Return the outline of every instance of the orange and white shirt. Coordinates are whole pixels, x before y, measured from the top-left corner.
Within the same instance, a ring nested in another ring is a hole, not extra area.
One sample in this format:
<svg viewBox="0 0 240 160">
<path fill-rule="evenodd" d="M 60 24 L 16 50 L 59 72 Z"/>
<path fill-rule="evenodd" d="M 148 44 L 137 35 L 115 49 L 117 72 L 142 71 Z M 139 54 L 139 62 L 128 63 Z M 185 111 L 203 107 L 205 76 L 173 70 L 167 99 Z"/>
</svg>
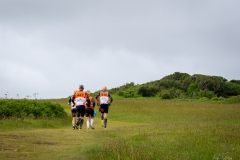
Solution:
<svg viewBox="0 0 240 160">
<path fill-rule="evenodd" d="M 74 102 L 76 106 L 81 105 L 85 105 L 86 103 L 86 93 L 84 91 L 76 90 L 74 91 L 75 99 L 74 97 Z"/>
<path fill-rule="evenodd" d="M 109 104 L 109 98 L 110 98 L 112 103 L 113 100 L 109 92 L 107 91 L 100 91 L 98 95 L 96 97 L 97 102 L 101 104 Z"/>
</svg>

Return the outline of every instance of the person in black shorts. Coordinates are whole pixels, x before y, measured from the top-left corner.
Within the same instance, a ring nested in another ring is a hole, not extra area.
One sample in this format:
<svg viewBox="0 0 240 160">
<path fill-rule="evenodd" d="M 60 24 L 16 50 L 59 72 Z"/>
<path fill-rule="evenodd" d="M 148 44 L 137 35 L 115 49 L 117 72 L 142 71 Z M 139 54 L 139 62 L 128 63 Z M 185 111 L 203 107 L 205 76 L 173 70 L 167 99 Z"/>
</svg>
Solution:
<svg viewBox="0 0 240 160">
<path fill-rule="evenodd" d="M 77 121 L 76 125 L 77 127 L 80 126 L 79 130 L 83 128 L 82 127 L 84 122 L 85 109 L 86 101 L 88 100 L 88 96 L 87 95 L 83 90 L 84 90 L 84 86 L 82 85 L 80 85 L 78 90 L 75 90 L 74 93 L 73 97 L 75 106 L 76 106 L 77 117 Z"/>
<path fill-rule="evenodd" d="M 107 119 L 109 107 L 113 101 L 113 99 L 111 95 L 107 90 L 107 88 L 108 87 L 104 86 L 101 91 L 100 91 L 96 97 L 97 103 L 99 107 L 99 111 L 102 113 L 101 122 L 103 122 L 103 125 L 101 125 L 105 128 L 107 128 Z"/>
</svg>

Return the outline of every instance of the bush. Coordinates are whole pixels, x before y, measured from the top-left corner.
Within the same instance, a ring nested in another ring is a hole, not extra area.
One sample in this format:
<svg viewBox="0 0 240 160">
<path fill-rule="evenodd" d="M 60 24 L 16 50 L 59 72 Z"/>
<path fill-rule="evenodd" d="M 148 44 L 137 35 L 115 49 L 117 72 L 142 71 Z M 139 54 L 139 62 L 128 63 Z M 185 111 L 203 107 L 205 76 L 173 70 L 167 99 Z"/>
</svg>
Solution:
<svg viewBox="0 0 240 160">
<path fill-rule="evenodd" d="M 199 100 L 204 102 L 210 100 L 206 97 L 201 97 Z"/>
<path fill-rule="evenodd" d="M 226 103 L 233 104 L 235 104 L 240 103 L 240 95 L 236 96 L 233 96 L 227 99 L 226 98 L 224 102 Z"/>
<path fill-rule="evenodd" d="M 29 100 L 25 99 L 21 100 L 14 100 L 10 99 L 12 100 L 0 100 L 0 118 L 7 118 L 11 117 L 22 118 L 28 117 L 35 118 L 62 118 L 66 116 L 67 114 L 64 110 L 59 103 L 54 104 L 50 102 L 45 101 Z"/>
<path fill-rule="evenodd" d="M 218 101 L 218 97 L 214 97 L 210 99 L 213 101 Z"/>
<path fill-rule="evenodd" d="M 224 97 L 220 96 L 219 98 L 218 96 L 218 101 L 224 101 L 226 99 Z"/>
<path fill-rule="evenodd" d="M 200 90 L 199 93 L 199 97 L 205 97 L 209 99 L 214 98 L 212 97 L 216 97 L 216 96 L 213 91 L 210 91 L 206 89 L 204 90 Z"/>
<path fill-rule="evenodd" d="M 171 99 L 171 97 L 169 93 L 165 93 L 162 95 L 162 99 Z"/>
<path fill-rule="evenodd" d="M 226 99 L 222 97 L 214 97 L 210 99 L 213 101 L 224 101 Z"/>
</svg>

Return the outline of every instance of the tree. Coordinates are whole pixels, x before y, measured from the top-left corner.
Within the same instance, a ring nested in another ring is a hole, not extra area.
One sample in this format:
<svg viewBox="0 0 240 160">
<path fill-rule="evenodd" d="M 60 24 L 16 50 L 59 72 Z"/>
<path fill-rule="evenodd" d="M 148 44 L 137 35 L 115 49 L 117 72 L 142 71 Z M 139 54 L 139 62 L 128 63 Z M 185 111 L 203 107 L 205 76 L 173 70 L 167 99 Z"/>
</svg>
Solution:
<svg viewBox="0 0 240 160">
<path fill-rule="evenodd" d="M 186 73 L 176 72 L 174 72 L 174 73 L 164 77 L 164 78 L 161 79 L 164 80 L 177 80 L 182 81 L 189 77 L 190 77 L 190 75 Z"/>
<path fill-rule="evenodd" d="M 228 82 L 227 81 L 224 85 L 224 92 L 223 93 L 227 96 L 235 96 L 240 95 L 240 85 L 236 83 Z"/>
<path fill-rule="evenodd" d="M 138 91 L 138 95 L 139 94 L 144 97 L 150 97 L 155 95 L 156 93 L 156 89 L 153 87 L 151 87 L 147 85 L 144 85 L 140 87 Z"/>
</svg>

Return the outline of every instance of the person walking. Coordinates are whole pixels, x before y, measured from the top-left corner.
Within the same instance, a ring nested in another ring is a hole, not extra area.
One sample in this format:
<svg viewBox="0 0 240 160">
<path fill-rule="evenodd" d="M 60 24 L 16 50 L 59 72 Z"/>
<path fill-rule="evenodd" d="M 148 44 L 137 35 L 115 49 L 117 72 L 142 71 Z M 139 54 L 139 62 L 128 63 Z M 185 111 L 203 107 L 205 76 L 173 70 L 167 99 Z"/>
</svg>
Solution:
<svg viewBox="0 0 240 160">
<path fill-rule="evenodd" d="M 76 122 L 76 107 L 74 103 L 73 96 L 74 95 L 70 96 L 68 103 L 69 106 L 70 104 L 71 108 L 72 122 L 72 128 L 73 130 L 77 129 Z"/>
<path fill-rule="evenodd" d="M 92 128 L 90 129 L 94 129 L 93 125 L 94 119 L 94 112 L 95 102 L 94 98 L 89 94 L 91 94 L 90 91 L 87 91 L 88 99 L 86 105 L 86 119 L 87 129 Z"/>
<path fill-rule="evenodd" d="M 113 101 L 113 99 L 111 95 L 107 90 L 107 88 L 108 87 L 104 86 L 101 91 L 100 91 L 96 97 L 97 103 L 97 104 L 99 107 L 99 112 L 100 110 L 102 114 L 102 118 L 101 122 L 103 122 L 103 127 L 106 128 L 107 128 L 107 123 L 108 113 L 109 107 Z"/>
<path fill-rule="evenodd" d="M 74 93 L 73 97 L 75 106 L 76 106 L 77 120 L 76 126 L 78 130 L 78 126 L 80 126 L 79 130 L 83 128 L 82 127 L 84 122 L 85 109 L 86 101 L 89 99 L 87 95 L 84 91 L 84 86 L 82 85 L 80 85 L 78 90 L 75 90 Z"/>
</svg>

